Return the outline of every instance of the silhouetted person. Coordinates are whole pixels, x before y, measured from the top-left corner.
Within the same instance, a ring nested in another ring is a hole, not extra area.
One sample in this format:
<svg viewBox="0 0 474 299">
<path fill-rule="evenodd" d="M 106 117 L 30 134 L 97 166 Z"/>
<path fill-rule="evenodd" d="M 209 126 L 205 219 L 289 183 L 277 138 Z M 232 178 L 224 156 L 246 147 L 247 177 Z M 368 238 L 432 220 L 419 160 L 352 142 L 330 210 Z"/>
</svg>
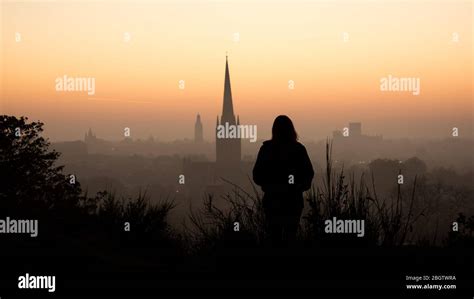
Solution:
<svg viewBox="0 0 474 299">
<path fill-rule="evenodd" d="M 286 115 L 280 115 L 275 120 L 272 129 L 272 139 L 264 142 L 259 151 L 257 159 L 253 171 L 253 179 L 255 183 L 261 187 L 264 193 L 263 204 L 267 226 L 271 238 L 274 243 L 279 243 L 285 240 L 291 240 L 295 239 L 303 207 L 303 192 L 309 189 L 314 175 L 313 168 L 305 147 L 297 141 L 298 137 L 292 122 Z"/>
</svg>

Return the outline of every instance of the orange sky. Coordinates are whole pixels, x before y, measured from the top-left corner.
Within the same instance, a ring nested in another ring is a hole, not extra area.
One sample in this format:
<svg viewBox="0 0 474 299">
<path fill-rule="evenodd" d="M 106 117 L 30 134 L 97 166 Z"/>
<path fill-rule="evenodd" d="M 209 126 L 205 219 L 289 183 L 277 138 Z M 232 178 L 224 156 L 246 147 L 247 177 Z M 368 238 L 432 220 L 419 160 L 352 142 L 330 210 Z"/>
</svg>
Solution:
<svg viewBox="0 0 474 299">
<path fill-rule="evenodd" d="M 361 121 L 365 132 L 390 137 L 440 137 L 449 135 L 453 126 L 459 127 L 461 135 L 472 136 L 473 95 L 472 1 L 291 1 L 177 1 L 25 1 L 3 1 L 1 5 L 1 113 L 23 115 L 46 123 L 46 134 L 54 140 L 70 140 L 82 138 L 86 129 L 92 127 L 99 137 L 122 139 L 123 127 L 130 127 L 134 138 L 146 138 L 151 134 L 163 140 L 191 138 L 196 114 L 201 113 L 206 139 L 213 140 L 216 115 L 221 114 L 226 50 L 229 56 L 234 108 L 242 123 L 258 125 L 259 138 L 268 137 L 273 118 L 279 114 L 289 114 L 303 138 L 312 139 L 324 137 L 354 121 Z M 55 79 L 64 75 L 96 78 L 96 94 L 90 97 L 84 92 L 56 92 Z M 380 79 L 389 75 L 420 78 L 420 96 L 414 96 L 409 92 L 380 92 Z M 295 90 L 288 89 L 288 80 L 295 81 Z M 185 80 L 185 90 L 179 89 L 178 80 Z M 130 42 L 124 42 L 124 32 L 130 33 Z M 453 42 L 453 33 L 459 34 L 459 42 Z M 16 33 L 21 34 L 21 42 L 15 42 Z M 349 41 L 343 42 L 344 32 L 348 33 Z M 234 41 L 234 33 L 239 33 L 240 41 Z"/>
</svg>

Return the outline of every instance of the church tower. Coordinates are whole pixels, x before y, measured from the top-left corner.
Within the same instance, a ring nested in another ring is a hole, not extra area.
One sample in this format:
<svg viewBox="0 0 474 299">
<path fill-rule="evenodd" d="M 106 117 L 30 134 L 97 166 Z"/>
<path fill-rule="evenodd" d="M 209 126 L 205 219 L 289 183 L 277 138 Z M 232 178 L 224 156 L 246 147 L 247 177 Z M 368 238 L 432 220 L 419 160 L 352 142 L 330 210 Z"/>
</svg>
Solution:
<svg viewBox="0 0 474 299">
<path fill-rule="evenodd" d="M 198 113 L 195 124 L 194 138 L 194 142 L 198 143 L 203 142 L 203 128 L 200 116 Z"/>
<path fill-rule="evenodd" d="M 223 102 L 223 108 L 221 118 L 217 117 L 216 128 L 216 164 L 218 170 L 221 174 L 237 172 L 241 161 L 241 138 L 219 138 L 217 133 L 219 126 L 234 126 L 238 125 L 238 116 L 237 119 L 234 113 L 229 70 L 227 55 L 226 57 L 225 76 Z"/>
<path fill-rule="evenodd" d="M 86 143 L 92 143 L 96 141 L 97 140 L 96 135 L 92 132 L 93 131 L 89 128 L 88 132 L 85 134 L 84 141 Z"/>
</svg>

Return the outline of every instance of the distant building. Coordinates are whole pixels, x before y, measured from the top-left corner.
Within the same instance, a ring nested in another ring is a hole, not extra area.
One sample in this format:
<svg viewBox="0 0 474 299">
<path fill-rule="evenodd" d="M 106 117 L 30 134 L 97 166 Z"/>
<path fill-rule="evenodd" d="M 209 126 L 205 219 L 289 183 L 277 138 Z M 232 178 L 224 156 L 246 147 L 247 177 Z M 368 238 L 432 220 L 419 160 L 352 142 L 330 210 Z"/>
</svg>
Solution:
<svg viewBox="0 0 474 299">
<path fill-rule="evenodd" d="M 334 140 L 342 141 L 343 140 L 353 143 L 356 142 L 362 142 L 381 141 L 384 137 L 381 135 L 369 135 L 363 134 L 362 129 L 362 122 L 350 122 L 348 128 L 348 132 L 339 130 L 334 130 L 332 133 Z"/>
<path fill-rule="evenodd" d="M 228 60 L 226 55 L 225 78 L 224 86 L 223 107 L 221 118 L 217 117 L 216 128 L 216 167 L 220 175 L 226 175 L 237 172 L 240 168 L 241 158 L 241 138 L 218 138 L 218 127 L 227 125 L 232 126 L 240 125 L 238 116 L 236 117 L 234 113 L 232 96 Z"/>
<path fill-rule="evenodd" d="M 103 139 L 98 138 L 94 132 L 89 128 L 89 129 L 85 135 L 84 140 L 84 142 L 87 148 L 88 153 L 90 154 L 103 153 L 110 153 L 112 148 L 112 143 Z"/>
<path fill-rule="evenodd" d="M 93 143 L 97 141 L 97 138 L 95 134 L 94 134 L 90 128 L 89 127 L 88 133 L 87 131 L 84 138 L 84 142 L 87 143 Z"/>
<path fill-rule="evenodd" d="M 194 137 L 194 141 L 197 143 L 203 142 L 203 128 L 200 116 L 198 113 L 195 124 Z"/>
<path fill-rule="evenodd" d="M 239 117 L 234 114 L 228 60 L 226 56 L 225 77 L 224 84 L 223 107 L 221 117 L 217 116 L 216 129 L 216 162 L 205 161 L 201 161 L 188 157 L 183 160 L 183 172 L 187 179 L 185 190 L 189 196 L 201 196 L 203 192 L 212 193 L 217 196 L 229 193 L 232 186 L 224 182 L 222 179 L 226 180 L 243 187 L 248 181 L 247 174 L 251 172 L 252 163 L 242 161 L 241 138 L 223 138 L 217 134 L 220 126 L 239 126 Z M 195 141 L 202 140 L 202 123 L 198 114 L 195 126 Z"/>
<path fill-rule="evenodd" d="M 359 122 L 352 122 L 350 123 L 349 124 L 349 136 L 357 137 L 362 135 L 362 124 Z"/>
<path fill-rule="evenodd" d="M 377 156 L 383 149 L 383 135 L 367 135 L 362 132 L 362 122 L 350 122 L 349 125 L 342 130 L 333 131 L 333 139 L 334 145 L 332 155 L 337 158 L 337 160 L 346 165 L 357 164 L 357 165 L 364 164 L 366 160 L 370 159 L 370 157 Z"/>
</svg>

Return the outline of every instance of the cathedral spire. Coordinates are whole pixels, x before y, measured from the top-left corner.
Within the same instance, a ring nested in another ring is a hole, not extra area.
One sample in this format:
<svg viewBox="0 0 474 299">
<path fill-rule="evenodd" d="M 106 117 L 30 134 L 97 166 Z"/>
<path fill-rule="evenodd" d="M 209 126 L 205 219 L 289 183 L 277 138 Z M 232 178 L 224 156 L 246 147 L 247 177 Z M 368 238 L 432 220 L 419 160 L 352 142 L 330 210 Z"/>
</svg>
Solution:
<svg viewBox="0 0 474 299">
<path fill-rule="evenodd" d="M 226 59 L 225 80 L 224 89 L 223 110 L 221 120 L 222 123 L 228 122 L 232 124 L 235 124 L 235 117 L 233 109 L 232 94 L 231 92 L 230 75 L 229 73 L 228 58 L 226 54 Z"/>
<path fill-rule="evenodd" d="M 227 129 L 230 126 L 236 126 L 236 117 L 234 113 L 230 80 L 230 76 L 227 53 L 226 54 L 225 80 L 224 87 L 223 108 L 222 115 L 217 117 L 216 126 L 216 168 L 219 176 L 233 178 L 239 171 L 235 170 L 240 168 L 241 156 L 241 141 L 240 137 L 234 138 L 223 136 L 219 133 L 224 125 Z"/>
<path fill-rule="evenodd" d="M 195 142 L 202 142 L 203 140 L 203 128 L 201 120 L 200 114 L 197 114 L 195 125 L 195 134 L 194 138 Z"/>
</svg>

